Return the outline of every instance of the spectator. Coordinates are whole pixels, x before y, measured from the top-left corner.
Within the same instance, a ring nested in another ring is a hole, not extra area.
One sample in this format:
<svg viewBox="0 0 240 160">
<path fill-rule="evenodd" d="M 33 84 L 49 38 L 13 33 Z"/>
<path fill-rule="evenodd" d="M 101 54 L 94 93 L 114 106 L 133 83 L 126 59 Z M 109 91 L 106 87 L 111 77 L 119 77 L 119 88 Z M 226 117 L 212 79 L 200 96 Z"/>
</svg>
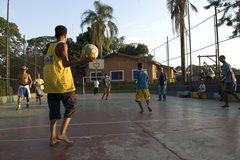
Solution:
<svg viewBox="0 0 240 160">
<path fill-rule="evenodd" d="M 161 101 L 162 99 L 163 96 L 163 101 L 166 101 L 166 91 L 167 81 L 167 77 L 165 73 L 163 71 L 163 67 L 161 66 L 160 65 L 158 78 L 159 86 L 159 99 L 157 100 Z"/>
<path fill-rule="evenodd" d="M 96 78 L 96 80 L 94 80 L 94 95 L 98 94 L 99 88 L 99 82 Z"/>
<path fill-rule="evenodd" d="M 204 83 L 204 81 L 205 80 L 201 79 L 201 83 L 200 83 L 198 92 L 197 93 L 199 99 L 202 99 L 203 94 L 206 92 L 206 87 Z"/>
<path fill-rule="evenodd" d="M 190 98 L 191 96 L 190 88 L 187 84 L 185 87 L 185 89 L 183 93 L 180 93 L 179 97 L 186 98 Z"/>
</svg>

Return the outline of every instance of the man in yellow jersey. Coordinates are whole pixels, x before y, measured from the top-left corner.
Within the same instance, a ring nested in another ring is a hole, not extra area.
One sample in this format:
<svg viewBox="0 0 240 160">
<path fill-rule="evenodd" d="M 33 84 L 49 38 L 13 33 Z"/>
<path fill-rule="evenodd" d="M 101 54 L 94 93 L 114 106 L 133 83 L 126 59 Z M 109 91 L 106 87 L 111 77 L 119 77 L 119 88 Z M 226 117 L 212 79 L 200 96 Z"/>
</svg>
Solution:
<svg viewBox="0 0 240 160">
<path fill-rule="evenodd" d="M 61 141 L 63 141 L 68 144 L 72 144 L 73 142 L 69 140 L 66 132 L 72 116 L 76 109 L 75 88 L 73 78 L 70 67 L 77 65 L 85 64 L 93 60 L 92 59 L 88 59 L 76 61 L 69 61 L 68 54 L 68 47 L 66 43 L 67 41 L 67 28 L 61 25 L 57 25 L 55 29 L 55 36 L 58 42 L 51 43 L 49 47 L 46 55 L 44 59 L 44 78 L 45 92 L 48 93 L 47 97 L 49 109 L 50 127 L 50 146 L 54 145 Z M 57 119 L 61 119 L 60 106 L 61 100 L 65 108 L 64 119 L 59 133 L 58 135 L 56 129 L 57 127 Z"/>
</svg>

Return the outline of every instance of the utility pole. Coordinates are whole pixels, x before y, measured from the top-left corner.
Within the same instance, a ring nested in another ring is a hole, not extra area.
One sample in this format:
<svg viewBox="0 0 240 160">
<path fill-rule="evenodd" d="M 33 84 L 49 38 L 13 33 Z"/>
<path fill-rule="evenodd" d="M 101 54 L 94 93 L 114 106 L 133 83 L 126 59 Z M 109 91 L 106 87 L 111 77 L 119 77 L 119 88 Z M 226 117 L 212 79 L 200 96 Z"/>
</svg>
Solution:
<svg viewBox="0 0 240 160">
<path fill-rule="evenodd" d="M 27 62 L 26 49 L 26 42 L 25 35 L 23 35 L 23 49 L 24 61 L 24 65 L 27 66 Z"/>
<path fill-rule="evenodd" d="M 192 83 L 193 79 L 193 72 L 192 61 L 192 57 L 191 42 L 191 35 L 190 20 L 190 12 L 189 5 L 190 5 L 188 0 L 188 20 L 189 34 L 189 47 L 190 61 L 190 79 Z"/>
<path fill-rule="evenodd" d="M 10 83 L 10 62 L 9 47 L 9 0 L 7 0 L 7 19 L 6 34 L 6 79 L 7 77 L 6 82 L 6 94 L 7 96 L 10 95 L 10 87 L 9 89 Z"/>
<path fill-rule="evenodd" d="M 214 6 L 215 12 L 215 39 L 216 43 L 215 41 L 216 46 L 215 44 L 216 48 L 216 71 L 218 75 L 219 78 L 220 76 L 220 70 L 219 55 L 219 42 L 218 27 L 218 21 L 217 14 L 217 10 L 216 6 Z"/>
<path fill-rule="evenodd" d="M 35 73 L 35 77 L 37 73 L 37 50 L 35 48 L 33 54 L 34 52 L 34 57 L 35 61 L 34 59 L 35 63 L 34 68 Z"/>
<path fill-rule="evenodd" d="M 166 50 L 167 63 L 168 69 L 168 78 L 170 78 L 171 77 L 172 79 L 171 74 L 170 65 L 169 52 L 169 44 L 168 35 L 167 37 Z"/>
</svg>

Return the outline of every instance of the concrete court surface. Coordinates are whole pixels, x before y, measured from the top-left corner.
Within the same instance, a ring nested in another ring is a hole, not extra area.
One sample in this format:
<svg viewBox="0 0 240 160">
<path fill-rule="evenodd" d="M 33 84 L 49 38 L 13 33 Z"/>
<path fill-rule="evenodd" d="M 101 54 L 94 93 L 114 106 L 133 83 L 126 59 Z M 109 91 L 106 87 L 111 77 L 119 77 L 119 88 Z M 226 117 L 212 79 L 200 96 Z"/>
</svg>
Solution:
<svg viewBox="0 0 240 160">
<path fill-rule="evenodd" d="M 240 110 L 237 109 L 240 105 L 237 103 L 232 102 L 229 109 L 223 109 L 219 107 L 224 103 L 214 100 L 168 97 L 166 102 L 161 102 L 157 101 L 157 95 L 152 95 L 151 104 L 154 112 L 150 113 L 146 109 L 142 115 L 138 113 L 139 109 L 137 105 L 134 101 L 135 93 L 127 93 L 125 94 L 111 94 L 108 100 L 100 100 L 101 95 L 95 96 L 89 94 L 83 95 L 77 95 L 78 103 L 77 111 L 69 128 L 68 136 L 74 141 L 74 145 L 70 146 L 62 142 L 53 147 L 49 147 L 49 127 L 47 102 L 45 97 L 41 106 L 32 100 L 29 110 L 24 108 L 20 111 L 15 110 L 16 104 L 8 104 L 0 105 L 0 160 L 240 160 Z"/>
</svg>

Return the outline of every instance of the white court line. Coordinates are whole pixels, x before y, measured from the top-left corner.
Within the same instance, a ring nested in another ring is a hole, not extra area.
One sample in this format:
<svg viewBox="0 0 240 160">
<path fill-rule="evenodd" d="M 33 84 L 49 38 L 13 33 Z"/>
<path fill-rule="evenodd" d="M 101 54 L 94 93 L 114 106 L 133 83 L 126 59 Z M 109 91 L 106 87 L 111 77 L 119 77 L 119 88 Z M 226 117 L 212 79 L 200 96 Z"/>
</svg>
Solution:
<svg viewBox="0 0 240 160">
<path fill-rule="evenodd" d="M 189 118 L 177 119 L 172 118 L 168 119 L 164 119 L 148 120 L 144 120 L 128 121 L 123 121 L 107 122 L 97 122 L 81 123 L 76 123 L 68 125 L 70 126 L 79 126 L 96 125 L 105 125 L 116 124 L 133 123 L 141 123 L 152 122 L 169 121 L 176 121 L 193 120 L 197 120 L 200 118 Z M 41 125 L 37 126 L 30 126 L 20 127 L 10 128 L 6 128 L 0 129 L 0 131 L 16 130 L 19 129 L 26 129 L 41 128 L 45 128 L 50 126 L 48 125 Z M 206 120 L 221 119 L 226 119 L 223 117 L 216 117 L 214 118 L 205 118 L 202 120 Z"/>
<path fill-rule="evenodd" d="M 103 134 L 85 136 L 71 137 L 68 138 L 72 139 L 85 139 L 89 140 L 93 138 L 103 138 L 117 136 L 124 136 L 135 135 L 139 136 L 136 134 L 140 132 L 129 132 L 127 133 L 110 134 Z M 208 128 L 196 128 L 185 130 L 173 130 L 165 131 L 167 130 L 160 132 L 151 132 L 151 134 L 161 134 L 165 133 L 166 134 L 170 133 L 183 132 L 196 131 L 208 129 L 219 129 L 224 127 L 210 127 Z M 49 139 L 49 137 L 45 137 L 47 138 L 33 138 L 27 139 L 29 138 L 23 139 L 8 139 L 0 140 L 0 142 L 20 142 L 37 141 L 48 141 Z"/>
</svg>

